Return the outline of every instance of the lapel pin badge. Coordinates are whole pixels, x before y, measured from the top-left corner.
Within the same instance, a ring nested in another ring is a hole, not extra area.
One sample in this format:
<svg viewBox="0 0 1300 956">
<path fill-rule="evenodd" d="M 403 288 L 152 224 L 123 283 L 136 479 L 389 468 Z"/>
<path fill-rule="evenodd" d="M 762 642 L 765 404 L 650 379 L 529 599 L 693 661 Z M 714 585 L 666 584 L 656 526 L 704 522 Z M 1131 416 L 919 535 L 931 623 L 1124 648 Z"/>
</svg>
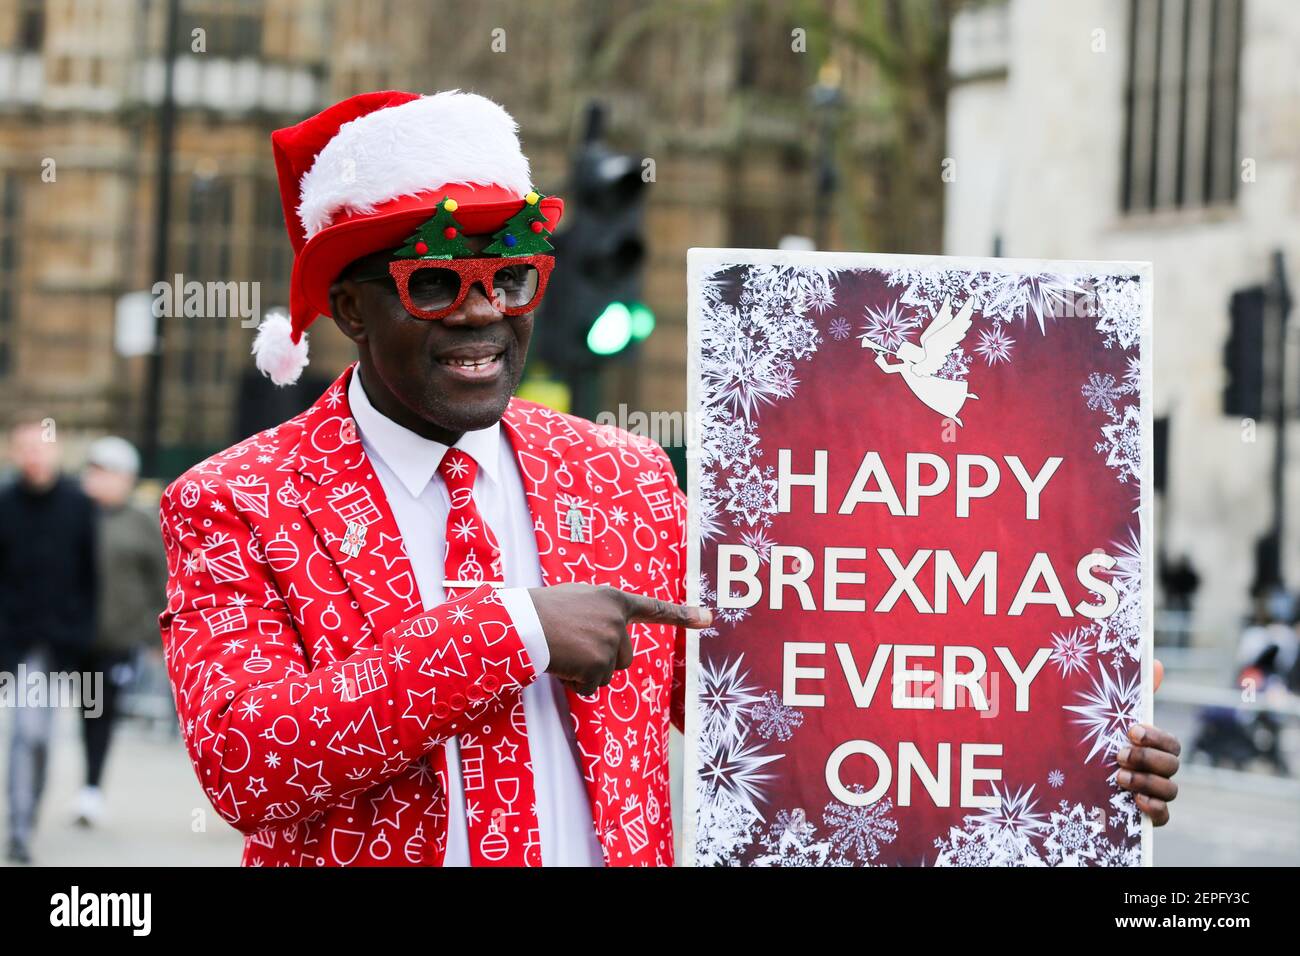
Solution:
<svg viewBox="0 0 1300 956">
<path fill-rule="evenodd" d="M 357 521 L 349 521 L 340 548 L 344 553 L 353 558 L 358 557 L 365 543 L 367 526 Z"/>
<path fill-rule="evenodd" d="M 577 505 L 570 505 L 565 516 L 565 523 L 568 540 L 581 544 L 588 543 L 587 528 L 587 519 Z"/>
</svg>

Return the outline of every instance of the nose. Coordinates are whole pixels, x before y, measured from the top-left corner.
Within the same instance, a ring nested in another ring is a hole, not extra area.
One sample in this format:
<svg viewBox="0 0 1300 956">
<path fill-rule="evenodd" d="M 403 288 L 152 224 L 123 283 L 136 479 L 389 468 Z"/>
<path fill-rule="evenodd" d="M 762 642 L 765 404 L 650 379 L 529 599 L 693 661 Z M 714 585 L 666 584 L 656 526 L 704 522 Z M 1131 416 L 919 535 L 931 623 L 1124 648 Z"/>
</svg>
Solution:
<svg viewBox="0 0 1300 956">
<path fill-rule="evenodd" d="M 503 319 L 503 315 L 494 307 L 481 282 L 475 282 L 469 290 L 459 309 L 444 318 L 443 322 L 448 325 L 472 327 L 480 327 Z"/>
</svg>

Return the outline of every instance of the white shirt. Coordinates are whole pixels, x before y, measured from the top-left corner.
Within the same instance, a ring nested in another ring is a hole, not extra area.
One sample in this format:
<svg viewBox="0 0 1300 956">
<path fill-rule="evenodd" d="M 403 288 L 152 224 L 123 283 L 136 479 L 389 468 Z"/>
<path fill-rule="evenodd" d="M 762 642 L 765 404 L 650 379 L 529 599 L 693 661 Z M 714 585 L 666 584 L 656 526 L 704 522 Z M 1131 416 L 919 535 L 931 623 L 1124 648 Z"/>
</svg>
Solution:
<svg viewBox="0 0 1300 956">
<path fill-rule="evenodd" d="M 349 384 L 348 399 L 364 449 L 380 481 L 403 540 L 425 611 L 447 600 L 443 588 L 446 527 L 450 504 L 448 490 L 436 470 L 449 446 L 420 436 L 396 423 L 373 408 L 362 386 L 358 365 Z M 590 803 L 580 768 L 564 686 L 544 672 L 522 692 L 534 779 L 542 861 L 545 866 L 603 866 L 603 856 L 595 831 Z M 505 586 L 499 594 L 538 672 L 549 665 L 549 649 L 527 589 L 543 585 L 532 520 L 515 456 L 498 423 L 489 428 L 465 433 L 454 446 L 473 457 L 478 467 L 473 489 L 474 502 L 500 544 Z M 458 740 L 447 741 L 448 833 L 444 866 L 469 866 L 468 832 Z"/>
</svg>

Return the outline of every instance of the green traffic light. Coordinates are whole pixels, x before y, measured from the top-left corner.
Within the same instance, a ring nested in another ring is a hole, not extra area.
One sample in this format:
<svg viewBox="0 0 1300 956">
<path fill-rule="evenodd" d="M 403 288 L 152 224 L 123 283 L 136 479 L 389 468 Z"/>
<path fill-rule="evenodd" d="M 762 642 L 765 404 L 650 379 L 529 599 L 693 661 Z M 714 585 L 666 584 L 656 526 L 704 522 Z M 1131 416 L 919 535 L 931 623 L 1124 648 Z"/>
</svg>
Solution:
<svg viewBox="0 0 1300 956">
<path fill-rule="evenodd" d="M 631 337 L 639 341 L 643 340 L 651 334 L 655 327 L 655 316 L 651 309 L 643 303 L 638 302 L 633 304 L 630 310 L 630 325 Z"/>
<path fill-rule="evenodd" d="M 588 348 L 595 354 L 605 356 L 616 354 L 628 345 L 633 333 L 632 313 L 623 302 L 611 302 L 592 325 L 588 332 L 586 342 Z"/>
</svg>

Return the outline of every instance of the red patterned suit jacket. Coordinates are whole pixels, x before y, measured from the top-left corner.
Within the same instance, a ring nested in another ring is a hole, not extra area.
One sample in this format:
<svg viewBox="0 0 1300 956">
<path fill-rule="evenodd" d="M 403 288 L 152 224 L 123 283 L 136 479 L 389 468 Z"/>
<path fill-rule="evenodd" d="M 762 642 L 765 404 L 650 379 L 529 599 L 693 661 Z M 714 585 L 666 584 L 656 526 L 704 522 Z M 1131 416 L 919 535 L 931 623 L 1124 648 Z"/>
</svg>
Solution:
<svg viewBox="0 0 1300 956">
<path fill-rule="evenodd" d="M 161 502 L 161 524 L 169 562 L 168 605 L 158 619 L 185 744 L 203 789 L 220 815 L 246 835 L 244 865 L 440 865 L 447 829 L 445 741 L 491 708 L 522 708 L 521 689 L 538 676 L 494 590 L 487 584 L 425 613 L 395 520 L 351 418 L 346 391 L 353 365 L 307 411 L 197 464 L 167 487 Z M 667 457 L 654 443 L 514 398 L 502 421 L 523 476 L 545 583 L 602 583 L 676 602 L 684 601 L 685 505 Z M 633 626 L 634 663 L 590 698 L 568 694 L 584 776 L 606 862 L 611 865 L 669 865 L 673 858 L 667 751 L 670 718 L 681 727 L 685 638 L 681 629 L 640 624 Z M 586 517 L 584 530 L 566 519 L 574 506 Z"/>
</svg>

